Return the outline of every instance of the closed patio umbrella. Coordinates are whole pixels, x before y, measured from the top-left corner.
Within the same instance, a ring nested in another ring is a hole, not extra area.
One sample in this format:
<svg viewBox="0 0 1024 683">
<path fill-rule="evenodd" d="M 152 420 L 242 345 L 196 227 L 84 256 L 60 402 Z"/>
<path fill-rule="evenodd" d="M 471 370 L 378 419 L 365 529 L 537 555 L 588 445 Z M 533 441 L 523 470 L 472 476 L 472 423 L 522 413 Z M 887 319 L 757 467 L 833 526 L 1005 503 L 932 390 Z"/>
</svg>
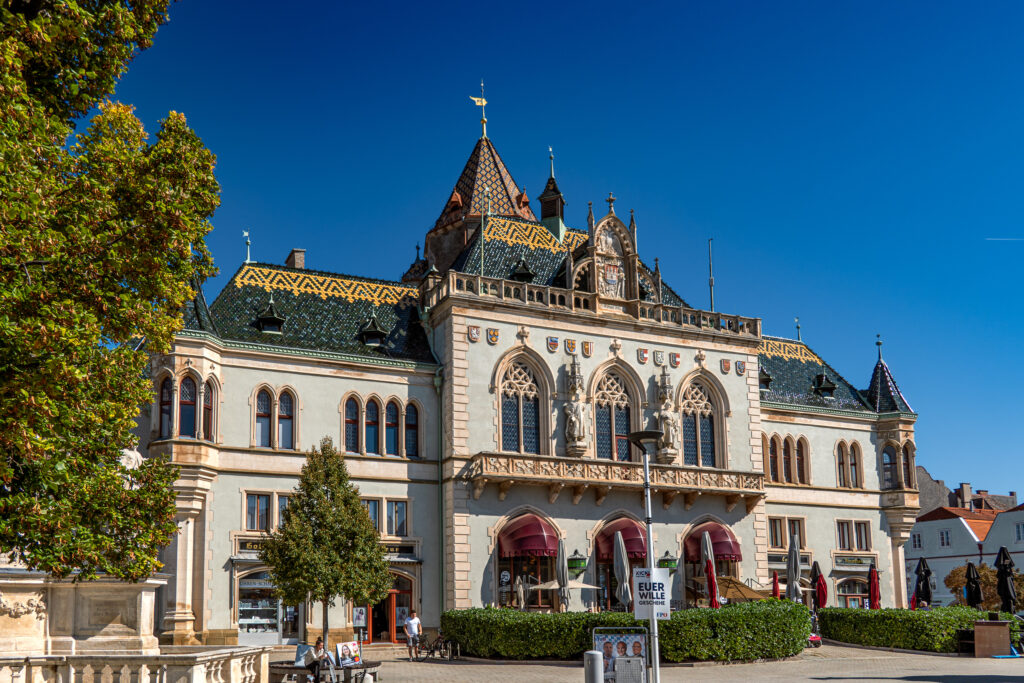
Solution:
<svg viewBox="0 0 1024 683">
<path fill-rule="evenodd" d="M 1013 614 L 1016 610 L 1016 592 L 1013 580 L 1013 570 L 1015 565 L 1006 547 L 1001 546 L 995 563 L 997 568 L 997 592 L 1001 599 L 1001 611 Z"/>
<path fill-rule="evenodd" d="M 720 607 L 719 596 L 715 566 L 715 559 L 711 537 L 709 532 L 705 531 L 702 536 L 701 543 L 702 559 L 705 575 L 707 591 L 710 607 L 718 609 Z"/>
<path fill-rule="evenodd" d="M 798 602 L 802 602 L 802 594 L 800 588 L 800 565 L 799 538 L 798 534 L 791 534 L 789 551 L 787 558 L 786 575 L 787 581 L 786 598 Z"/>
<path fill-rule="evenodd" d="M 977 609 L 981 609 L 981 605 L 983 601 L 983 595 L 981 586 L 979 573 L 975 565 L 969 561 L 966 570 L 966 599 L 968 606 Z"/>
<path fill-rule="evenodd" d="M 514 586 L 520 611 L 526 611 L 526 591 L 522 576 L 521 575 L 516 578 Z"/>
<path fill-rule="evenodd" d="M 566 611 L 568 610 L 570 598 L 568 586 L 569 582 L 569 574 L 567 564 L 567 558 L 565 550 L 564 541 L 559 538 L 555 569 L 556 573 L 556 578 L 559 588 L 559 597 L 560 603 Z"/>
<path fill-rule="evenodd" d="M 613 568 L 614 574 L 618 584 L 615 593 L 616 597 L 620 603 L 628 609 L 631 599 L 631 574 L 629 561 L 624 540 L 621 531 L 616 531 L 614 539 Z"/>
<path fill-rule="evenodd" d="M 877 569 L 873 561 L 870 565 L 868 575 L 868 583 L 869 609 L 880 609 L 880 592 L 879 577 Z"/>
<path fill-rule="evenodd" d="M 827 585 L 823 574 L 817 561 L 813 561 L 810 576 L 813 606 L 815 610 L 825 606 L 827 602 Z"/>
<path fill-rule="evenodd" d="M 779 577 L 777 571 L 773 571 L 772 584 L 772 596 L 777 599 L 781 597 L 780 588 Z"/>
<path fill-rule="evenodd" d="M 676 569 L 672 577 L 671 594 L 671 598 L 672 603 L 683 608 L 687 607 L 686 603 L 685 586 L 686 581 L 685 572 L 685 560 L 683 555 L 678 558 Z"/>
<path fill-rule="evenodd" d="M 921 558 L 919 561 L 915 570 L 916 578 L 914 593 L 917 604 L 926 603 L 931 604 L 932 598 L 931 580 L 932 572 L 925 558 Z"/>
</svg>

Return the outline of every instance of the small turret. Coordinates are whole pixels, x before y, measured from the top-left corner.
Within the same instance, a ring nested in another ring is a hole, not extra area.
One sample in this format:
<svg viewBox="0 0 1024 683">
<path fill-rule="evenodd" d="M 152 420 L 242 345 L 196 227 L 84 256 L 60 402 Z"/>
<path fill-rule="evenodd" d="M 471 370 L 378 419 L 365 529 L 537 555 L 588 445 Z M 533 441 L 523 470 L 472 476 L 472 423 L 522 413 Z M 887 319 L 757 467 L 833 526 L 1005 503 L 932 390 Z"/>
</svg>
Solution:
<svg viewBox="0 0 1024 683">
<path fill-rule="evenodd" d="M 563 240 L 566 230 L 564 216 L 565 200 L 558 187 L 554 177 L 553 154 L 549 146 L 550 175 L 544 190 L 539 196 L 541 211 L 541 221 L 559 242 Z"/>
</svg>

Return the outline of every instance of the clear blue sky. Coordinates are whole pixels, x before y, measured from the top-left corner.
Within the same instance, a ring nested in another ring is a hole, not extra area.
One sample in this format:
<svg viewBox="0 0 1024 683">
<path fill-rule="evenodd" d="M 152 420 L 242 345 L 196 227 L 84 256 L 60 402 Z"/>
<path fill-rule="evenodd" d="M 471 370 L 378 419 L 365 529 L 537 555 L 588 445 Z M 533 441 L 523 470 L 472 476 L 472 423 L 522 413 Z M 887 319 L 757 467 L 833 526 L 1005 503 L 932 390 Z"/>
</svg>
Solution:
<svg viewBox="0 0 1024 683">
<path fill-rule="evenodd" d="M 118 89 L 118 99 L 134 104 L 149 128 L 170 109 L 182 111 L 217 156 L 223 194 L 210 243 L 222 275 L 206 284 L 211 300 L 244 257 L 243 228 L 252 230 L 253 258 L 282 263 L 291 247 L 305 247 L 310 268 L 397 279 L 438 214 L 479 134 L 479 110 L 467 99 L 487 83 L 489 134 L 519 183 L 535 198 L 547 177 L 547 146 L 552 144 L 570 226 L 583 227 L 588 199 L 601 209 L 610 189 L 621 211 L 636 208 L 642 257 L 660 257 L 665 278 L 693 306 L 708 307 L 706 239 L 715 237 L 716 302 L 722 311 L 763 317 L 765 334 L 795 336 L 793 317 L 800 316 L 805 341 L 859 388 L 867 385 L 875 359 L 875 333 L 883 334 L 885 358 L 916 412 L 919 461 L 952 486 L 962 480 L 995 492 L 1024 491 L 1017 437 L 1024 365 L 1016 355 L 1024 329 L 1018 278 L 1024 243 L 984 238 L 1024 237 L 1024 89 L 1024 4 L 1017 2 L 853 2 L 555 3 L 285 3 L 184 0 L 175 4 L 153 47 L 137 59 Z"/>
</svg>

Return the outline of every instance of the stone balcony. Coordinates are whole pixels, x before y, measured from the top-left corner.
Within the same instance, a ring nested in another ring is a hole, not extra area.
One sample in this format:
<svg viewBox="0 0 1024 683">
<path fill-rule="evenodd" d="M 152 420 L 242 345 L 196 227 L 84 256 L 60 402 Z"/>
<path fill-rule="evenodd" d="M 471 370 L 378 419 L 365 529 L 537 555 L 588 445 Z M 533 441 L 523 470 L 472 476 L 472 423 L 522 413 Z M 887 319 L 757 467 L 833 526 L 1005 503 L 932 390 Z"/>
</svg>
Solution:
<svg viewBox="0 0 1024 683">
<path fill-rule="evenodd" d="M 577 504 L 588 489 L 594 490 L 596 504 L 601 505 L 610 490 L 643 492 L 643 466 L 639 463 L 589 459 L 484 452 L 477 454 L 471 459 L 466 477 L 471 482 L 474 499 L 478 499 L 488 484 L 497 484 L 499 500 L 503 500 L 511 487 L 519 485 L 547 486 L 549 503 L 553 503 L 565 488 L 571 492 L 573 504 Z M 709 469 L 651 463 L 650 470 L 652 493 L 661 495 L 664 509 L 668 509 L 677 497 L 681 497 L 687 510 L 691 508 L 699 496 L 719 496 L 724 498 L 728 512 L 743 500 L 748 514 L 765 495 L 764 474 L 756 472 Z"/>
</svg>

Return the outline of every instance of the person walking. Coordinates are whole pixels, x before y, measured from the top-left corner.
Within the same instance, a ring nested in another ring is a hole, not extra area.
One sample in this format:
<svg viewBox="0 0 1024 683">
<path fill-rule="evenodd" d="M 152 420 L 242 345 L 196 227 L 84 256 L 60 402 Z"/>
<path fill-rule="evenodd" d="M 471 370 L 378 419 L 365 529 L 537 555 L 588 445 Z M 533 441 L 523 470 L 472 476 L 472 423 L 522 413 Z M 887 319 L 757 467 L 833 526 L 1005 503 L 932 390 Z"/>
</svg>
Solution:
<svg viewBox="0 0 1024 683">
<path fill-rule="evenodd" d="M 419 637 L 421 629 L 421 623 L 418 617 L 415 609 L 410 611 L 410 616 L 404 621 L 404 628 L 407 640 L 407 645 L 410 661 L 419 656 Z"/>
</svg>

